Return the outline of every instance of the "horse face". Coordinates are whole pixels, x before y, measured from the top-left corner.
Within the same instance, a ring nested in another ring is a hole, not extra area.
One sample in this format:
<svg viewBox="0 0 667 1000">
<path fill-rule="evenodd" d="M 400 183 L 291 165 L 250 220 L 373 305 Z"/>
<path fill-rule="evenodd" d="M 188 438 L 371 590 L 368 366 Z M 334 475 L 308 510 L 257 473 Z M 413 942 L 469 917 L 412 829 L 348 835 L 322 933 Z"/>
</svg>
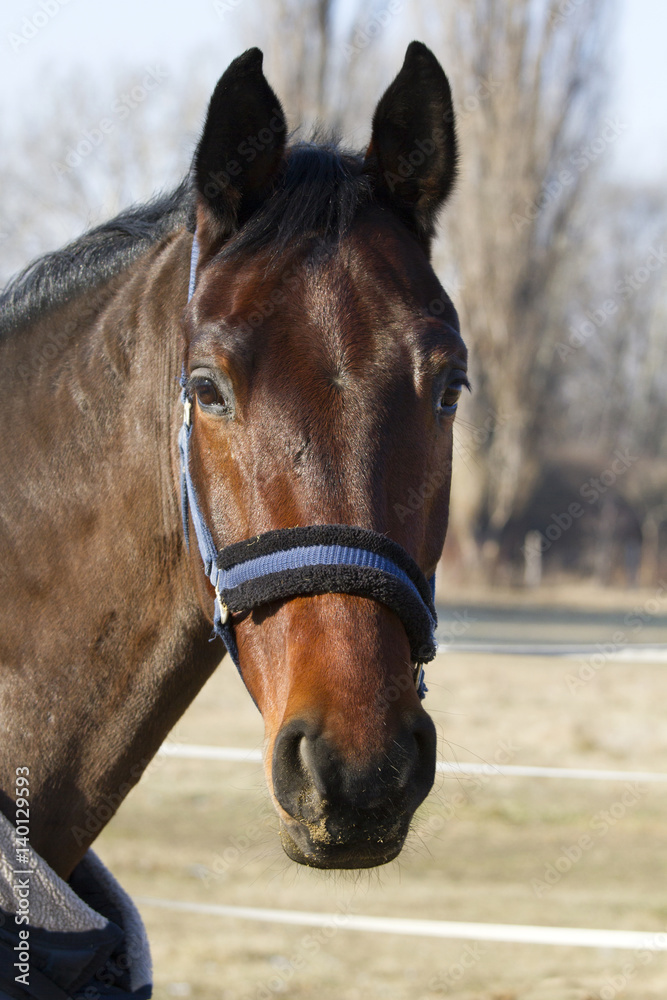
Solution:
<svg viewBox="0 0 667 1000">
<path fill-rule="evenodd" d="M 435 571 L 447 527 L 454 405 L 464 383 L 466 358 L 454 308 L 434 276 L 427 255 L 432 214 L 442 200 L 455 149 L 441 150 L 444 74 L 428 50 L 418 46 L 376 109 L 370 153 L 356 161 L 330 150 L 283 150 L 279 105 L 256 65 L 254 75 L 242 56 L 244 95 L 258 94 L 251 116 L 254 126 L 271 112 L 274 125 L 265 127 L 264 164 L 253 164 L 252 183 L 206 198 L 206 171 L 210 171 L 212 117 L 226 114 L 236 81 L 234 63 L 217 88 L 226 98 L 223 109 L 211 107 L 196 160 L 200 195 L 196 213 L 201 252 L 196 291 L 185 315 L 187 389 L 193 401 L 191 469 L 205 516 L 219 548 L 273 529 L 315 524 L 350 524 L 385 533 L 407 550 L 428 577 Z M 281 824 L 282 845 L 293 860 L 317 867 L 367 867 L 391 861 L 402 848 L 412 815 L 433 784 L 436 733 L 418 698 L 407 636 L 399 619 L 379 602 L 341 593 L 280 600 L 241 617 L 234 624 L 244 681 L 262 713 L 267 733 L 266 774 Z M 392 116 L 411 101 L 422 110 L 425 99 L 423 87 L 436 107 L 422 146 L 438 150 L 392 202 L 390 157 L 401 157 L 415 138 L 391 129 Z M 280 210 L 295 238 L 281 247 L 261 246 L 261 213 L 273 225 Z M 332 235 L 330 226 L 298 212 L 318 199 L 352 217 Z M 203 606 L 210 612 L 213 597 L 194 556 Z"/>
</svg>

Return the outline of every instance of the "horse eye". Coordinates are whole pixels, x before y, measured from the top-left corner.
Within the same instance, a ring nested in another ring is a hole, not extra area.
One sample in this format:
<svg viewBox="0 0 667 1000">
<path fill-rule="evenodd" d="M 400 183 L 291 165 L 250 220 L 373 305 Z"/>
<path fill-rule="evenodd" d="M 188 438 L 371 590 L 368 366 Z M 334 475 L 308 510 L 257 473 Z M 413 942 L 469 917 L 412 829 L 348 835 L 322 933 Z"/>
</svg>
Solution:
<svg viewBox="0 0 667 1000">
<path fill-rule="evenodd" d="M 221 397 L 217 388 L 214 382 L 208 379 L 201 379 L 196 382 L 193 388 L 199 402 L 203 407 L 207 407 L 217 405 L 224 405 L 225 401 Z"/>
<path fill-rule="evenodd" d="M 211 416 L 231 418 L 234 414 L 234 395 L 230 380 L 221 372 L 217 377 L 207 370 L 203 369 L 192 373 L 186 384 L 186 392 L 191 402 L 197 401 L 199 408 Z"/>
<path fill-rule="evenodd" d="M 440 409 L 444 411 L 453 409 L 457 406 L 463 386 L 460 384 L 455 384 L 447 387 L 440 400 Z"/>
<path fill-rule="evenodd" d="M 438 411 L 440 415 L 445 416 L 453 415 L 456 410 L 462 390 L 470 387 L 467 378 L 461 373 L 456 373 L 451 382 L 446 386 L 439 399 L 438 404 Z"/>
</svg>

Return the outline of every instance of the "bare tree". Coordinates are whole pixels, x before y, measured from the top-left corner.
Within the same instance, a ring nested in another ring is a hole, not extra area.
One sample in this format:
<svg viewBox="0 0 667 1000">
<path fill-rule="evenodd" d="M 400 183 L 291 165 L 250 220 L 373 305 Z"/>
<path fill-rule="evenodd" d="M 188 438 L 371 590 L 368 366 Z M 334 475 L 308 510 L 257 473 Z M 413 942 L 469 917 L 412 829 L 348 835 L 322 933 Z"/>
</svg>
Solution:
<svg viewBox="0 0 667 1000">
<path fill-rule="evenodd" d="M 85 229 L 158 192 L 175 186 L 187 171 L 210 90 L 209 81 L 193 72 L 184 88 L 171 78 L 165 67 L 157 66 L 122 74 L 106 89 L 73 78 L 59 83 L 39 96 L 39 105 L 22 130 L 7 138 L 0 155 L 3 207 L 0 246 L 0 286 L 35 256 L 63 245 Z"/>
<path fill-rule="evenodd" d="M 617 446 L 626 446 L 648 459 L 667 455 L 667 323 L 667 213 L 662 192 L 644 187 L 634 188 L 617 184 L 607 184 L 596 195 L 596 222 L 586 242 L 587 257 L 578 274 L 570 274 L 569 319 L 555 347 L 561 369 L 562 400 L 561 436 L 564 441 L 582 440 L 606 454 Z"/>
<path fill-rule="evenodd" d="M 613 494 L 618 493 L 633 512 L 643 534 L 641 579 L 647 584 L 658 582 L 667 526 L 667 264 L 667 213 L 662 192 L 648 187 L 635 188 L 610 183 L 596 197 L 596 224 L 585 246 L 590 256 L 579 273 L 570 275 L 570 318 L 555 349 L 561 370 L 558 433 L 564 458 L 588 453 L 594 466 L 602 470 L 618 457 L 629 472 L 614 483 Z M 618 531 L 610 506 L 605 522 L 604 509 L 600 519 L 598 563 L 610 570 L 609 560 Z"/>
<path fill-rule="evenodd" d="M 554 344 L 562 332 L 567 300 L 561 277 L 581 238 L 575 228 L 578 208 L 589 191 L 591 176 L 618 134 L 619 123 L 603 120 L 604 88 L 603 56 L 612 5 L 606 0 L 543 2 L 536 0 L 463 0 L 435 11 L 435 5 L 423 3 L 423 30 L 437 30 L 453 80 L 463 151 L 459 194 L 450 214 L 442 258 L 458 277 L 457 301 L 472 351 L 474 394 L 465 411 L 470 427 L 492 426 L 477 454 L 473 475 L 464 476 L 468 507 L 468 529 L 495 545 L 504 526 L 529 495 L 540 464 L 540 452 L 550 427 L 550 403 L 554 398 Z M 468 437 L 465 426 L 459 430 L 464 451 Z"/>
<path fill-rule="evenodd" d="M 354 8 L 346 14 L 335 0 L 275 0 L 270 20 L 263 17 L 259 8 L 249 13 L 240 30 L 239 40 L 248 45 L 257 45 L 265 51 L 267 71 L 284 104 L 289 120 L 307 136 L 314 126 L 322 123 L 350 137 L 367 116 L 369 126 L 371 101 L 377 98 L 378 63 L 369 65 L 369 53 L 381 51 L 386 26 L 395 20 L 395 14 L 402 6 L 399 0 L 391 0 L 381 9 L 374 0 L 359 0 Z M 372 87 L 367 86 L 369 77 L 374 78 Z"/>
</svg>

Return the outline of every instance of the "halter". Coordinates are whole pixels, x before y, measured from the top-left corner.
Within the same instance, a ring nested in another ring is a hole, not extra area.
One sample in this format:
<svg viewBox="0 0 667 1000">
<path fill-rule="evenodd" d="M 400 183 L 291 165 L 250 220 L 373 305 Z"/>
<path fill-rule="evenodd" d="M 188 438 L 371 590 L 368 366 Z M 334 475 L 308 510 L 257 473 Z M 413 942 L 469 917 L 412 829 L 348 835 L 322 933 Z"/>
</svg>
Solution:
<svg viewBox="0 0 667 1000">
<path fill-rule="evenodd" d="M 409 642 L 411 658 L 416 665 L 415 682 L 420 699 L 426 694 L 423 664 L 433 659 L 437 650 L 434 634 L 437 618 L 433 602 L 435 577 L 428 581 L 416 563 L 403 547 L 379 532 L 348 525 L 316 525 L 273 530 L 218 550 L 202 512 L 191 475 L 189 455 L 192 431 L 191 402 L 185 390 L 185 367 L 181 377 L 184 417 L 179 436 L 181 476 L 181 501 L 184 536 L 189 549 L 189 523 L 191 519 L 206 574 L 215 591 L 214 614 L 214 636 L 221 638 L 237 668 L 241 672 L 232 619 L 234 613 L 248 612 L 272 601 L 299 596 L 329 593 L 345 593 L 374 599 L 394 611 L 403 623 Z M 199 247 L 195 233 L 192 248 L 188 302 L 194 293 Z"/>
</svg>

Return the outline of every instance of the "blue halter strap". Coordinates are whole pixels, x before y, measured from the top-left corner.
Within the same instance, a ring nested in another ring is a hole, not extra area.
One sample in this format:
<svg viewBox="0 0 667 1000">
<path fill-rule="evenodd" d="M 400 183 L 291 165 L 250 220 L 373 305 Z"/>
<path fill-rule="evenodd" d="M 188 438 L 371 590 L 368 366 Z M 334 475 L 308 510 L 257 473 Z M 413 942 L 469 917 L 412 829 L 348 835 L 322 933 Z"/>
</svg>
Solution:
<svg viewBox="0 0 667 1000">
<path fill-rule="evenodd" d="M 185 368 L 181 376 L 184 417 L 179 436 L 181 475 L 181 500 L 184 536 L 189 549 L 191 521 L 206 574 L 215 591 L 214 614 L 214 636 L 221 638 L 240 673 L 241 669 L 231 615 L 247 612 L 275 600 L 324 593 L 345 593 L 363 596 L 379 601 L 394 611 L 403 623 L 410 645 L 411 657 L 417 668 L 415 681 L 420 698 L 426 694 L 423 665 L 434 658 L 437 648 L 434 634 L 437 622 L 433 598 L 435 577 L 428 581 L 416 563 L 402 547 L 378 532 L 349 525 L 316 525 L 275 530 L 218 550 L 202 512 L 191 475 L 190 450 L 192 431 L 192 402 L 186 392 Z M 194 293 L 199 249 L 196 234 L 193 239 L 188 301 Z"/>
</svg>

